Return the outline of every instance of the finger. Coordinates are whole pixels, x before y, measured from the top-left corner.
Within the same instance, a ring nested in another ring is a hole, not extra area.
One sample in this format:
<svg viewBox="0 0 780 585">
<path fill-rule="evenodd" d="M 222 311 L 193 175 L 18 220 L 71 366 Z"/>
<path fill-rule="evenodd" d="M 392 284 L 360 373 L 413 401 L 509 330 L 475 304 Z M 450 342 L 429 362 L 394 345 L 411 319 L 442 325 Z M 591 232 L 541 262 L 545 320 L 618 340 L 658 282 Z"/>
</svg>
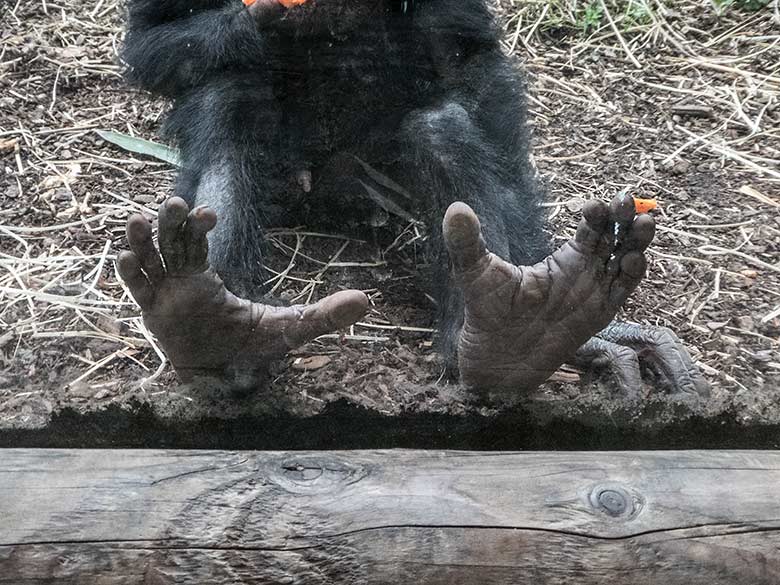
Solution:
<svg viewBox="0 0 780 585">
<path fill-rule="evenodd" d="M 653 332 L 652 340 L 653 342 L 643 354 L 644 359 L 671 384 L 675 392 L 694 396 L 709 397 L 709 386 L 693 363 L 689 353 L 680 340 L 673 332 L 665 328 L 659 328 Z"/>
<path fill-rule="evenodd" d="M 645 274 L 647 266 L 647 262 L 643 254 L 635 251 L 625 254 L 620 261 L 620 273 L 615 279 L 610 289 L 609 299 L 613 306 L 622 306 L 641 281 Z"/>
<path fill-rule="evenodd" d="M 215 211 L 207 207 L 199 206 L 192 210 L 189 214 L 185 226 L 185 234 L 186 262 L 185 269 L 189 272 L 200 272 L 205 271 L 208 267 L 208 246 L 207 233 L 215 227 L 217 220 L 217 216 Z"/>
<path fill-rule="evenodd" d="M 178 197 L 172 197 L 164 202 L 160 207 L 158 219 L 159 223 L 158 239 L 161 254 L 168 272 L 180 272 L 186 262 L 186 250 L 183 226 L 187 218 L 189 210 L 185 201 Z"/>
<path fill-rule="evenodd" d="M 364 293 L 354 290 L 339 292 L 303 309 L 299 319 L 287 327 L 284 333 L 285 341 L 291 350 L 321 335 L 350 326 L 363 317 L 368 309 L 368 299 Z"/>
<path fill-rule="evenodd" d="M 480 260 L 488 258 L 488 253 L 484 239 L 482 235 L 479 219 L 469 206 L 461 202 L 455 202 L 448 208 L 443 221 L 443 235 L 452 262 L 456 272 L 464 272 L 475 268 Z"/>
<path fill-rule="evenodd" d="M 117 271 L 120 276 L 127 286 L 138 305 L 144 310 L 151 308 L 154 296 L 154 290 L 146 275 L 143 273 L 141 264 L 136 254 L 132 252 L 125 251 L 120 253 L 117 259 Z"/>
<path fill-rule="evenodd" d="M 139 214 L 133 214 L 128 220 L 126 228 L 126 234 L 130 248 L 139 261 L 141 268 L 146 274 L 149 280 L 153 284 L 157 284 L 164 278 L 165 272 L 160 255 L 154 244 L 152 237 L 152 230 L 150 222 L 143 216 Z"/>
<path fill-rule="evenodd" d="M 631 400 L 639 399 L 639 390 L 642 386 L 642 380 L 638 354 L 632 348 L 620 345 L 598 337 L 591 337 L 577 352 L 575 356 L 576 365 L 589 369 L 607 369 L 613 376 L 618 388 L 622 392 Z"/>
</svg>

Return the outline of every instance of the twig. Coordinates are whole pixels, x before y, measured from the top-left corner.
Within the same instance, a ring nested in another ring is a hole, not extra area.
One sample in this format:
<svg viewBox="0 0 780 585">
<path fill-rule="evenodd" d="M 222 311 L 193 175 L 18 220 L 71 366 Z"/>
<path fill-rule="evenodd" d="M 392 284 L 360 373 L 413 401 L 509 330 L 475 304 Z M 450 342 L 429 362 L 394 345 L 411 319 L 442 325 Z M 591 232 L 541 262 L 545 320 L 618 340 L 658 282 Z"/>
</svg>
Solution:
<svg viewBox="0 0 780 585">
<path fill-rule="evenodd" d="M 633 54 L 620 32 L 608 9 L 604 0 L 600 0 L 600 3 L 607 19 L 615 34 L 628 57 L 637 69 L 642 69 L 642 66 Z"/>
</svg>

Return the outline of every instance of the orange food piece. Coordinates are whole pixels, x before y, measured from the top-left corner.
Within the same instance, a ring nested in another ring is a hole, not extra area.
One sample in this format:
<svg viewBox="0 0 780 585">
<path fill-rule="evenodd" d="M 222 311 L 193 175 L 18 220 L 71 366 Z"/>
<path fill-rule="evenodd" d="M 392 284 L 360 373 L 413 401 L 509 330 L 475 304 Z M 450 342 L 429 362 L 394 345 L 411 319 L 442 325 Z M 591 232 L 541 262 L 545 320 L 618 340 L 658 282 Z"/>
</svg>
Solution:
<svg viewBox="0 0 780 585">
<path fill-rule="evenodd" d="M 649 212 L 658 208 L 658 205 L 656 199 L 645 199 L 633 197 L 635 205 L 636 213 L 640 214 Z"/>
</svg>

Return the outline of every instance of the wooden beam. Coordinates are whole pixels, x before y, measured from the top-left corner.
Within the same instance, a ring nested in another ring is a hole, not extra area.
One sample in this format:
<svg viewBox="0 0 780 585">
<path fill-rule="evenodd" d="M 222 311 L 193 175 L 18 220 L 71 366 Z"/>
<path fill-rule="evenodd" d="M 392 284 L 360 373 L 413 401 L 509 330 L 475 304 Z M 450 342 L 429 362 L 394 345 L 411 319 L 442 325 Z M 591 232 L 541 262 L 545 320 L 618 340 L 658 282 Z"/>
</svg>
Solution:
<svg viewBox="0 0 780 585">
<path fill-rule="evenodd" d="M 493 453 L 413 451 L 287 452 L 0 450 L 0 584 L 147 585 L 268 584 L 566 584 L 759 585 L 780 583 L 780 451 Z"/>
</svg>

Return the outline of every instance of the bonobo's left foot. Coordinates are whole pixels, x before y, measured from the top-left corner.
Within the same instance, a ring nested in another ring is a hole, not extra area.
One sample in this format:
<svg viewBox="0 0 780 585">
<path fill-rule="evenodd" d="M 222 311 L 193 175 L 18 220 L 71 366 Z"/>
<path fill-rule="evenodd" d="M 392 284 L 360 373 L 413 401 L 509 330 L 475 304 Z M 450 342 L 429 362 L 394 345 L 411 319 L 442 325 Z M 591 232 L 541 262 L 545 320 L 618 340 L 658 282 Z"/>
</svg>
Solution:
<svg viewBox="0 0 780 585">
<path fill-rule="evenodd" d="M 643 253 L 654 237 L 654 221 L 650 215 L 635 216 L 633 199 L 626 195 L 613 199 L 610 205 L 595 201 L 588 202 L 575 237 L 535 266 L 517 267 L 490 253 L 482 237 L 480 223 L 473 210 L 463 203 L 452 204 L 445 215 L 443 229 L 457 281 L 462 288 L 465 299 L 465 320 L 459 341 L 458 359 L 461 378 L 468 386 L 482 389 L 529 390 L 544 382 L 563 362 L 572 358 L 579 347 L 608 324 L 644 276 L 646 263 Z"/>
<path fill-rule="evenodd" d="M 135 215 L 128 220 L 127 235 L 132 252 L 122 252 L 117 263 L 119 272 L 142 311 L 145 324 L 157 337 L 182 380 L 187 382 L 195 375 L 210 375 L 224 380 L 236 387 L 252 387 L 270 362 L 319 335 L 351 325 L 367 311 L 367 297 L 360 291 L 342 291 L 309 306 L 273 307 L 238 298 L 229 291 L 208 263 L 206 234 L 216 225 L 216 214 L 209 208 L 196 208 L 190 211 L 182 199 L 174 197 L 162 204 L 159 215 L 159 252 L 153 244 L 151 226 L 143 216 Z"/>
</svg>

